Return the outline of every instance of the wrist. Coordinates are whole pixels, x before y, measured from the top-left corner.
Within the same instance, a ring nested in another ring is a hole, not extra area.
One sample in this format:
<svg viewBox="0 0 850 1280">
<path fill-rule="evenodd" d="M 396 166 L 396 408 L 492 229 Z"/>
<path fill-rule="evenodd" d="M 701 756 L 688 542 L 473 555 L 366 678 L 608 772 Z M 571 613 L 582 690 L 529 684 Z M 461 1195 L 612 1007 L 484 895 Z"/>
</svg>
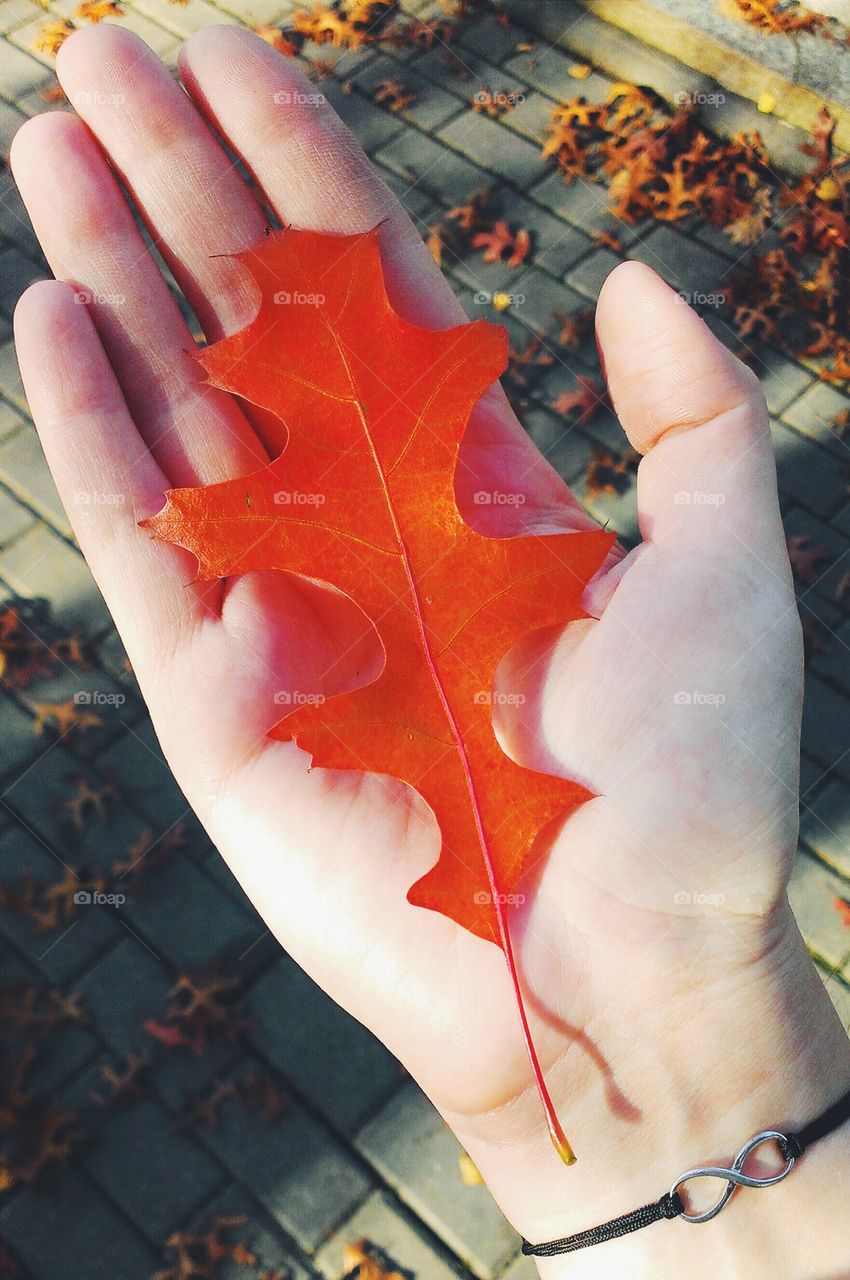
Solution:
<svg viewBox="0 0 850 1280">
<path fill-rule="evenodd" d="M 610 1075 L 604 1080 L 587 1056 L 569 1050 L 547 1073 L 560 1116 L 580 1158 L 576 1166 L 565 1170 L 553 1155 L 542 1128 L 531 1119 L 535 1099 L 523 1095 L 494 1117 L 457 1121 L 454 1126 L 511 1221 L 529 1241 L 541 1242 L 590 1228 L 658 1199 L 684 1170 L 702 1164 L 729 1164 L 746 1140 L 767 1127 L 792 1132 L 819 1114 L 850 1086 L 850 1045 L 803 945 L 786 903 L 766 923 L 728 923 L 715 939 L 702 939 L 698 981 L 683 980 L 660 945 L 637 959 L 627 977 L 611 975 L 607 999 L 595 990 L 593 1005 L 604 1012 L 585 1027 L 583 1036 L 603 1054 Z M 591 1249 L 539 1262 L 544 1277 L 621 1275 L 639 1277 L 700 1276 L 814 1280 L 850 1272 L 850 1252 L 841 1223 L 850 1219 L 850 1124 L 811 1148 L 783 1183 L 764 1189 L 741 1189 L 713 1222 L 696 1226 L 675 1218 Z M 767 1174 L 782 1166 L 777 1152 L 767 1145 L 752 1156 L 746 1171 Z M 695 1212 L 714 1202 L 724 1185 L 713 1181 L 689 1187 Z M 603 964 L 599 985 L 608 986 Z"/>
</svg>

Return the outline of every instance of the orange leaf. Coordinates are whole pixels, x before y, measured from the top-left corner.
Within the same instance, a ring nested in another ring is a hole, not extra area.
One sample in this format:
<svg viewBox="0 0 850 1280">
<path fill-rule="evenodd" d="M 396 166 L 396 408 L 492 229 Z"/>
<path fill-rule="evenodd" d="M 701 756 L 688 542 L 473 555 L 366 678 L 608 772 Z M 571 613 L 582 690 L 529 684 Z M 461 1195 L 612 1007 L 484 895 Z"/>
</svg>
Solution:
<svg viewBox="0 0 850 1280">
<path fill-rule="evenodd" d="M 614 538 L 602 532 L 498 539 L 480 535 L 462 520 L 454 495 L 454 469 L 468 418 L 476 401 L 506 366 L 506 333 L 483 320 L 440 332 L 421 329 L 395 314 L 386 296 L 376 230 L 346 238 L 293 230 L 270 234 L 257 248 L 238 255 L 254 276 L 260 295 L 258 315 L 246 329 L 213 345 L 199 356 L 211 382 L 264 408 L 286 423 L 289 441 L 281 455 L 262 470 L 215 486 L 170 490 L 163 511 L 145 523 L 158 538 L 180 544 L 196 555 L 203 580 L 265 569 L 287 570 L 332 584 L 352 598 L 377 630 L 386 656 L 382 671 L 370 685 L 297 707 L 270 731 L 274 739 L 297 741 L 319 767 L 389 773 L 417 789 L 435 815 L 443 839 L 439 860 L 408 892 L 409 902 L 443 913 L 471 932 L 502 945 L 510 968 L 534 1071 L 551 1126 L 556 1126 L 530 1039 L 511 950 L 506 911 L 540 829 L 591 797 L 582 785 L 522 768 L 502 752 L 493 731 L 491 708 L 495 669 L 513 643 L 532 630 L 587 616 L 579 603 L 585 585 L 602 563 Z M 522 494 L 477 494 L 482 503 L 522 502 Z"/>
</svg>

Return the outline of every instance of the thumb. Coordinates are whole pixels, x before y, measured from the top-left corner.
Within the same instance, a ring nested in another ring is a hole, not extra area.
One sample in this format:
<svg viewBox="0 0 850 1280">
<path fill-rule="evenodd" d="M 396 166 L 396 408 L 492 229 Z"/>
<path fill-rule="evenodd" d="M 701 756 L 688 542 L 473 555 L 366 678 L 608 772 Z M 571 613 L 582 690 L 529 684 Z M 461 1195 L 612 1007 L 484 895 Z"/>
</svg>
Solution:
<svg viewBox="0 0 850 1280">
<path fill-rule="evenodd" d="M 597 338 L 611 398 L 629 440 L 644 457 L 638 471 L 638 507 L 643 540 L 693 552 L 736 551 L 753 558 L 752 571 L 767 570 L 786 582 L 789 570 L 778 502 L 775 465 L 766 406 L 757 377 L 722 345 L 692 309 L 649 268 L 635 261 L 619 265 L 606 279 L 597 306 Z"/>
</svg>

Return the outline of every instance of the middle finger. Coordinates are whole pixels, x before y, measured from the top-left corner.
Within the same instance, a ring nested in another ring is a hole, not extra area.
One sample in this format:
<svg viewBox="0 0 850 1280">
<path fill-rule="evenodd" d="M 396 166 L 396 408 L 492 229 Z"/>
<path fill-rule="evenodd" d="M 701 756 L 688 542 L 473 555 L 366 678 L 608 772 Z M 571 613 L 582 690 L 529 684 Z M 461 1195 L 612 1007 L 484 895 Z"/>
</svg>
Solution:
<svg viewBox="0 0 850 1280">
<path fill-rule="evenodd" d="M 205 384 L 199 364 L 191 357 L 196 345 L 177 304 L 148 249 L 106 159 L 84 123 L 68 113 L 47 113 L 25 123 L 15 137 L 11 155 L 13 172 L 54 276 L 80 286 L 140 434 L 172 484 L 185 485 L 216 482 L 258 468 L 267 458 L 242 411 L 230 396 Z"/>
</svg>

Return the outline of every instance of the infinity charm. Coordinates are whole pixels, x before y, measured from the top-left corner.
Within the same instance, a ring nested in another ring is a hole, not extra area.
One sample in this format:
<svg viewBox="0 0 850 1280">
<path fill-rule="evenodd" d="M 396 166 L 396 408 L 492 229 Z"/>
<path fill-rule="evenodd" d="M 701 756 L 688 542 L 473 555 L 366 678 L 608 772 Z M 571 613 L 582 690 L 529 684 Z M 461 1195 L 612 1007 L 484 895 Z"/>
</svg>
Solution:
<svg viewBox="0 0 850 1280">
<path fill-rule="evenodd" d="M 776 1131 L 763 1131 L 752 1138 L 743 1146 L 730 1167 L 710 1166 L 692 1169 L 680 1176 L 672 1186 L 669 1193 L 672 1198 L 685 1182 L 695 1177 L 715 1177 L 725 1180 L 728 1184 L 715 1205 L 704 1213 L 690 1214 L 682 1208 L 678 1216 L 691 1223 L 707 1222 L 720 1213 L 738 1186 L 757 1188 L 771 1186 L 783 1180 L 791 1171 L 795 1163 L 794 1156 L 787 1156 L 785 1168 L 773 1176 L 762 1178 L 751 1177 L 741 1171 L 751 1152 L 764 1142 L 781 1140 L 784 1144 L 788 1141 L 786 1136 Z"/>
</svg>

